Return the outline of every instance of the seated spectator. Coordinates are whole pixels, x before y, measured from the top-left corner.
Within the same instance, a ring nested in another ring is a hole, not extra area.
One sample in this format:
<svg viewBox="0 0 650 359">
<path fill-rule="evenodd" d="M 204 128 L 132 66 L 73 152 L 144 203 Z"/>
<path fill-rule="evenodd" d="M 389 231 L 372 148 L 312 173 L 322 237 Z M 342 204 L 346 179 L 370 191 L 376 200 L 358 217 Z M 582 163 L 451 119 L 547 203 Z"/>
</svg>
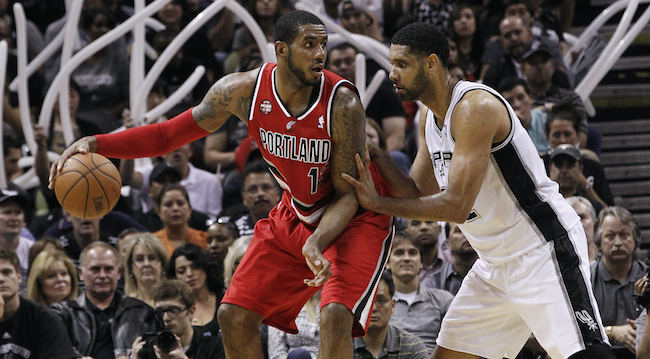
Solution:
<svg viewBox="0 0 650 359">
<path fill-rule="evenodd" d="M 205 31 L 199 30 L 190 36 L 182 47 L 182 55 L 197 61 L 206 68 L 206 73 L 208 84 L 215 80 L 213 70 L 215 67 L 215 59 L 211 50 L 211 44 Z M 153 16 L 165 26 L 165 29 L 178 34 L 188 24 L 183 20 L 185 10 L 183 4 L 186 1 L 180 0 L 173 0 L 168 3 Z M 148 42 L 153 44 L 154 31 L 150 31 L 147 35 Z M 200 101 L 202 97 L 197 99 Z"/>
<path fill-rule="evenodd" d="M 60 322 L 50 311 L 30 300 L 26 299 L 19 295 L 19 286 L 22 281 L 20 263 L 14 251 L 8 248 L 0 247 L 0 279 L 3 283 L 0 292 L 0 331 L 4 332 L 2 340 L 3 357 L 21 359 L 70 359 L 81 357 L 73 348 L 69 338 Z"/>
<path fill-rule="evenodd" d="M 188 243 L 176 249 L 171 256 L 166 268 L 166 274 L 169 279 L 178 279 L 186 283 L 191 289 L 196 299 L 196 310 L 193 317 L 192 325 L 196 327 L 201 327 L 201 330 L 208 335 L 216 336 L 219 332 L 219 325 L 216 314 L 221 299 L 224 293 L 223 284 L 223 280 L 219 275 L 215 264 L 211 262 L 210 254 L 205 250 L 192 243 Z"/>
<path fill-rule="evenodd" d="M 569 79 L 564 71 L 565 67 L 559 46 L 544 38 L 537 38 L 533 36 L 530 26 L 521 17 L 515 16 L 503 18 L 499 25 L 499 31 L 500 35 L 497 41 L 493 41 L 488 43 L 483 54 L 482 61 L 481 79 L 489 86 L 496 87 L 502 79 L 513 76 L 521 78 L 525 78 L 521 68 L 522 56 L 532 49 L 536 49 L 543 44 L 551 53 L 556 66 L 553 76 L 553 83 L 557 86 L 570 88 Z"/>
<path fill-rule="evenodd" d="M 245 26 L 241 26 L 234 31 L 232 46 L 232 52 L 226 62 L 227 69 L 223 69 L 226 73 L 244 71 L 257 67 L 261 62 L 261 57 L 259 47 L 250 30 Z M 280 16 L 286 12 L 280 0 L 251 0 L 247 2 L 247 9 L 261 29 L 268 43 L 272 43 L 275 41 L 274 36 L 275 24 Z"/>
<path fill-rule="evenodd" d="M 269 213 L 277 204 L 280 200 L 281 192 L 277 183 L 270 171 L 267 163 L 263 161 L 256 161 L 249 164 L 244 171 L 241 192 L 243 201 L 242 205 L 236 206 L 229 211 L 233 219 L 239 230 L 239 236 L 253 234 L 254 226 L 258 219 L 267 218 Z"/>
<path fill-rule="evenodd" d="M 422 281 L 427 277 L 431 276 L 442 268 L 443 264 L 451 261 L 452 257 L 448 250 L 440 249 L 439 239 L 442 229 L 441 225 L 436 221 L 425 221 L 405 219 L 406 227 L 404 231 L 411 237 L 417 239 L 420 243 L 419 250 L 421 267 L 418 280 Z"/>
<path fill-rule="evenodd" d="M 536 17 L 537 12 L 534 5 L 532 1 L 528 0 L 507 0 L 503 2 L 504 14 L 505 17 L 518 16 L 522 18 L 527 24 L 531 24 L 531 31 L 533 36 L 546 38 L 554 43 L 559 44 L 564 53 L 566 46 L 562 31 L 559 27 L 550 28 Z"/>
<path fill-rule="evenodd" d="M 120 126 L 121 113 L 128 105 L 129 85 L 128 81 L 129 61 L 126 51 L 119 51 L 119 49 L 109 46 L 103 48 L 87 59 L 72 72 L 71 79 L 79 85 L 80 92 L 79 113 L 92 113 L 93 117 L 102 119 L 111 124 L 110 131 Z M 115 27 L 115 20 L 113 16 L 106 8 L 100 8 L 84 11 L 80 20 L 80 26 L 89 39 L 89 43 L 96 40 Z"/>
<path fill-rule="evenodd" d="M 28 259 L 29 257 L 29 268 L 31 268 L 33 263 L 35 259 L 40 253 L 45 251 L 52 252 L 63 251 L 63 248 L 57 238 L 51 237 L 44 237 L 34 242 L 34 243 L 29 250 Z"/>
<path fill-rule="evenodd" d="M 35 242 L 21 235 L 21 231 L 25 223 L 25 211 L 28 201 L 27 197 L 21 192 L 7 189 L 0 190 L 0 247 L 9 249 L 15 252 L 20 261 L 20 275 L 21 279 L 20 290 L 22 293 L 26 287 L 29 268 L 28 266 L 29 260 L 29 250 Z"/>
<path fill-rule="evenodd" d="M 650 305 L 650 301 L 646 301 L 642 311 L 638 318 L 636 320 L 636 358 L 641 359 L 650 359 L 650 329 L 645 324 L 647 316 L 648 308 Z M 648 285 L 648 277 L 647 275 L 639 279 L 635 284 L 635 295 L 642 296 L 647 296 L 649 288 Z"/>
<path fill-rule="evenodd" d="M 597 216 L 594 207 L 589 200 L 580 196 L 572 196 L 565 199 L 577 213 L 581 220 L 582 225 L 586 235 L 588 246 L 588 252 L 590 264 L 594 263 L 599 256 L 598 248 L 594 242 L 594 233 Z"/>
<path fill-rule="evenodd" d="M 228 216 L 224 213 L 222 213 L 213 224 L 211 224 L 207 231 L 207 240 L 209 247 L 209 251 L 213 262 L 217 264 L 223 271 L 223 266 L 225 258 L 229 251 L 230 247 L 239 236 L 239 230 L 230 216 Z"/>
<path fill-rule="evenodd" d="M 400 100 L 389 81 L 384 81 L 380 86 L 368 105 L 366 111 L 366 116 L 373 119 L 380 124 L 386 136 L 386 148 L 389 152 L 402 150 L 404 147 L 404 142 L 406 123 L 406 116 Z M 328 54 L 327 69 L 354 83 L 356 79 L 356 56 L 359 52 L 353 45 L 344 42 L 330 49 Z"/>
<path fill-rule="evenodd" d="M 188 222 L 190 215 L 192 209 L 189 202 L 189 196 L 184 187 L 180 184 L 171 184 L 163 188 L 160 192 L 156 200 L 156 210 L 159 215 L 164 227 L 159 231 L 154 233 L 161 241 L 170 256 L 176 247 L 177 248 L 186 243 L 193 243 L 198 245 L 202 248 L 207 248 L 206 232 L 193 229 L 189 227 Z"/>
<path fill-rule="evenodd" d="M 578 135 L 581 124 L 580 114 L 570 103 L 564 103 L 554 106 L 549 115 L 546 123 L 545 130 L 549 144 L 551 150 L 563 144 L 568 144 L 578 148 L 580 143 Z M 614 205 L 613 195 L 605 175 L 603 168 L 599 162 L 584 154 L 589 152 L 581 149 L 583 160 L 583 174 L 600 198 L 608 205 Z M 548 173 L 550 166 L 550 154 L 548 153 L 542 157 L 545 163 Z"/>
<path fill-rule="evenodd" d="M 618 206 L 612 206 L 602 210 L 598 217 L 595 240 L 596 244 L 602 252 L 602 257 L 591 265 L 591 280 L 595 296 L 605 330 L 617 358 L 635 358 L 636 325 L 634 321 L 637 316 L 635 303 L 633 297 L 635 283 L 644 276 L 647 266 L 636 259 L 636 252 L 641 239 L 640 229 L 633 215 L 627 210 Z"/>
<path fill-rule="evenodd" d="M 531 47 L 522 57 L 521 69 L 527 81 L 533 100 L 533 106 L 538 107 L 547 108 L 563 102 L 570 102 L 576 110 L 581 113 L 581 123 L 579 135 L 581 147 L 586 148 L 587 144 L 587 136 L 589 129 L 587 121 L 586 110 L 582 101 L 578 95 L 571 89 L 562 88 L 554 84 L 552 79 L 557 65 L 553 60 L 550 49 L 543 44 L 536 47 Z"/>
<path fill-rule="evenodd" d="M 189 195 L 190 200 L 190 204 L 194 210 L 201 212 L 214 219 L 221 210 L 221 205 L 223 193 L 222 187 L 218 178 L 215 174 L 195 167 L 190 161 L 193 155 L 194 151 L 192 144 L 187 144 L 161 157 L 165 161 L 178 169 L 182 178 L 180 184 L 185 188 Z M 146 166 L 134 172 L 132 166 L 126 174 L 123 170 L 121 175 L 126 178 L 124 184 L 140 190 L 142 211 L 146 213 L 154 207 L 154 198 L 147 196 L 151 176 L 154 166 Z"/>
<path fill-rule="evenodd" d="M 549 172 L 549 177 L 559 184 L 559 192 L 566 198 L 573 196 L 581 196 L 587 198 L 592 204 L 598 214 L 601 209 L 606 207 L 607 205 L 596 193 L 583 173 L 583 158 L 579 149 L 569 144 L 563 144 L 552 150 L 550 157 L 551 162 Z"/>
<path fill-rule="evenodd" d="M 160 162 L 154 166 L 149 177 L 148 195 L 152 198 L 156 198 L 164 187 L 171 184 L 180 184 L 182 176 L 179 170 L 166 162 Z M 153 208 L 142 215 L 139 219 L 152 233 L 163 229 L 164 225 L 155 209 Z M 192 228 L 201 231 L 206 231 L 208 227 L 208 223 L 212 220 L 205 214 L 192 209 L 188 224 Z"/>
<path fill-rule="evenodd" d="M 386 359 L 390 358 L 413 359 L 423 359 L 428 358 L 428 353 L 427 349 L 419 338 L 401 329 L 389 324 L 390 320 L 395 308 L 395 299 L 392 298 L 395 293 L 395 287 L 390 273 L 386 271 L 382 273 L 374 301 L 371 318 L 367 328 L 367 334 L 363 337 L 354 339 L 354 359 Z"/>
<path fill-rule="evenodd" d="M 252 239 L 252 235 L 244 235 L 246 236 L 241 236 L 232 244 L 230 249 L 224 260 L 224 284 L 225 288 L 229 287 L 230 282 L 234 273 L 241 261 Z"/>
<path fill-rule="evenodd" d="M 444 290 L 421 286 L 418 276 L 422 267 L 421 252 L 421 242 L 407 233 L 397 233 L 395 237 L 388 264 L 395 286 L 395 293 L 393 297 L 396 301 L 394 312 L 390 320 L 391 324 L 420 338 L 431 353 L 436 345 L 436 339 L 440 330 L 440 326 L 453 298 L 452 294 Z"/>
<path fill-rule="evenodd" d="M 230 116 L 226 123 L 217 130 L 205 138 L 204 156 L 204 160 L 207 167 L 226 177 L 229 173 L 235 169 L 235 151 L 244 138 L 248 138 L 248 133 L 247 126 L 240 119 L 235 116 Z M 226 193 L 224 193 L 224 201 L 226 198 Z M 228 208 L 224 203 L 224 209 Z"/>
<path fill-rule="evenodd" d="M 197 66 L 204 65 L 200 60 L 192 56 L 187 55 L 186 51 L 186 47 L 182 47 L 173 56 L 160 75 L 158 82 L 163 86 L 165 94 L 173 94 L 192 74 L 195 70 Z M 177 104 L 168 112 L 171 115 L 175 115 L 190 107 L 197 105 L 210 88 L 210 81 L 208 73 L 212 72 L 212 68 L 206 67 L 206 73 L 199 80 L 196 86 Z M 152 40 L 152 46 L 160 56 L 178 34 L 177 30 L 168 28 L 155 34 Z M 154 62 L 147 62 L 147 69 L 152 67 Z M 173 6 L 171 3 L 167 6 Z"/>
<path fill-rule="evenodd" d="M 472 81 L 480 77 L 480 71 L 481 59 L 484 47 L 481 37 L 476 32 L 476 17 L 471 7 L 466 2 L 455 7 L 450 16 L 449 31 L 448 31 L 457 47 L 457 60 L 451 63 L 459 67 L 466 73 L 468 78 Z"/>
<path fill-rule="evenodd" d="M 117 284 L 122 272 L 118 261 L 119 255 L 115 248 L 103 242 L 95 242 L 84 248 L 80 256 L 79 275 L 80 280 L 85 282 L 86 289 L 76 300 L 53 304 L 52 309 L 59 317 L 72 341 L 73 345 L 77 352 L 77 358 L 84 356 L 89 356 L 96 359 L 103 358 L 125 358 L 134 340 L 143 333 L 153 331 L 153 310 L 145 303 L 141 301 L 116 292 Z"/>
<path fill-rule="evenodd" d="M 447 290 L 454 295 L 456 295 L 464 278 L 472 267 L 478 256 L 475 250 L 470 244 L 456 223 L 448 222 L 445 227 L 447 238 L 447 243 L 452 255 L 452 260 L 443 264 L 442 268 L 431 276 L 424 279 L 421 283 L 422 286 Z"/>
<path fill-rule="evenodd" d="M 100 242 L 108 243 L 114 247 L 117 243 L 116 238 L 110 236 L 105 232 L 101 230 L 101 218 L 87 219 L 76 217 L 66 212 L 66 219 L 71 223 L 71 227 L 63 232 L 58 239 L 65 252 L 78 267 L 79 263 L 80 255 L 84 249 L 94 242 Z"/>
<path fill-rule="evenodd" d="M 384 42 L 381 25 L 372 12 L 368 10 L 368 6 L 372 4 L 371 2 L 361 1 L 345 0 L 340 2 L 340 23 L 343 28 L 354 34 L 361 34 L 373 38 L 378 41 Z"/>
<path fill-rule="evenodd" d="M 64 301 L 77 299 L 78 293 L 78 285 L 77 270 L 72 261 L 61 251 L 52 252 L 46 251 L 42 251 L 36 258 L 30 270 L 27 286 L 26 297 L 31 300 L 46 307 L 50 307 L 52 304 Z"/>
<path fill-rule="evenodd" d="M 449 26 L 450 17 L 456 3 L 454 0 L 412 0 L 410 3 L 410 9 L 412 17 L 418 22 L 422 22 L 430 24 L 434 26 L 439 30 L 444 32 Z"/>
<path fill-rule="evenodd" d="M 540 155 L 544 154 L 548 151 L 549 146 L 545 130 L 545 126 L 547 121 L 547 113 L 539 109 L 532 109 L 533 102 L 527 82 L 525 80 L 515 77 L 510 77 L 502 80 L 499 84 L 498 90 L 514 109 L 521 123 L 527 131 Z"/>
<path fill-rule="evenodd" d="M 166 359 L 192 358 L 197 359 L 225 359 L 225 353 L 220 334 L 212 336 L 205 336 L 200 331 L 192 327 L 194 314 L 196 310 L 194 294 L 187 284 L 179 280 L 165 280 L 156 286 L 153 291 L 154 306 L 157 320 L 163 324 L 165 329 L 171 330 L 177 340 L 177 345 L 172 351 L 166 352 L 161 350 L 157 347 L 153 348 L 157 358 Z M 130 359 L 139 359 L 141 351 L 146 343 L 139 336 L 133 343 Z"/>
<path fill-rule="evenodd" d="M 126 244 L 123 261 L 124 265 L 125 281 L 125 294 L 129 296 L 140 300 L 154 307 L 153 288 L 160 283 L 163 277 L 163 271 L 167 264 L 168 260 L 168 254 L 158 238 L 152 234 L 148 233 L 137 233 L 129 236 L 129 240 Z"/>
<path fill-rule="evenodd" d="M 295 320 L 296 326 L 298 329 L 299 334 L 290 334 L 271 326 L 268 327 L 268 347 L 269 359 L 298 358 L 301 352 L 304 357 L 316 359 L 318 357 L 320 342 L 320 330 L 319 326 L 320 316 L 320 291 L 310 298 L 300 311 Z"/>
</svg>

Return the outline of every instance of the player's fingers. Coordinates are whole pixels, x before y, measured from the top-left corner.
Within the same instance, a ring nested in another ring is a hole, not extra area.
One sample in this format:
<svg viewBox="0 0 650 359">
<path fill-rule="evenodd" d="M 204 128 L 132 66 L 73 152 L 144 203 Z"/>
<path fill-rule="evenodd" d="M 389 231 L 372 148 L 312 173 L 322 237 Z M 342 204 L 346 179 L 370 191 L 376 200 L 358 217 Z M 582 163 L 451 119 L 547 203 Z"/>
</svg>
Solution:
<svg viewBox="0 0 650 359">
<path fill-rule="evenodd" d="M 346 173 L 341 173 L 341 177 L 347 182 L 354 187 L 357 188 L 360 186 L 360 182 L 358 181 L 353 177 Z"/>
</svg>

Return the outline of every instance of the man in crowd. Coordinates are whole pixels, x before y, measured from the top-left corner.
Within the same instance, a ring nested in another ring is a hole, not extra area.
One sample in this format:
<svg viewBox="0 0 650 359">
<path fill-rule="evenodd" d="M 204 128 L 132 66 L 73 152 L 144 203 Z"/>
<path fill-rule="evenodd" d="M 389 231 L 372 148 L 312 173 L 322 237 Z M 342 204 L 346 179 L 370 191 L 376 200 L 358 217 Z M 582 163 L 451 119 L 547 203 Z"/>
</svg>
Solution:
<svg viewBox="0 0 650 359">
<path fill-rule="evenodd" d="M 272 208 L 280 201 L 281 191 L 277 183 L 273 177 L 266 162 L 259 160 L 248 164 L 244 170 L 241 191 L 242 199 L 243 203 L 231 209 L 230 212 L 233 220 L 239 231 L 239 236 L 249 235 L 253 234 L 254 227 L 258 220 L 263 218 L 267 218 Z"/>
<path fill-rule="evenodd" d="M 373 307 L 370 324 L 369 324 L 366 336 L 354 339 L 354 359 L 387 359 L 391 358 L 406 359 L 423 359 L 428 358 L 428 353 L 427 349 L 421 340 L 417 337 L 388 323 L 393 313 L 395 306 L 395 300 L 393 296 L 395 292 L 395 287 L 390 273 L 384 271 L 381 276 Z"/>
<path fill-rule="evenodd" d="M 448 250 L 440 248 L 439 243 L 439 239 L 442 228 L 440 224 L 436 221 L 425 221 L 410 219 L 405 219 L 406 225 L 405 232 L 417 239 L 421 242 L 422 269 L 420 270 L 419 279 L 421 281 L 439 271 L 445 262 L 450 262 L 452 257 Z"/>
<path fill-rule="evenodd" d="M 550 178 L 558 183 L 560 192 L 565 198 L 573 196 L 582 196 L 588 199 L 596 209 L 597 213 L 607 205 L 598 195 L 589 183 L 583 173 L 583 158 L 579 149 L 569 144 L 563 144 L 552 150 L 550 155 L 551 163 L 549 171 Z"/>
<path fill-rule="evenodd" d="M 146 342 L 139 336 L 133 343 L 131 354 L 131 359 L 138 359 L 140 351 L 144 348 L 149 350 L 153 349 L 157 358 L 164 359 L 225 359 L 224 351 L 221 336 L 206 336 L 192 327 L 193 316 L 196 310 L 194 294 L 187 284 L 179 280 L 167 280 L 158 284 L 154 289 L 153 295 L 155 306 L 155 313 L 156 319 L 165 329 L 170 330 L 176 336 L 176 345 L 174 349 L 168 352 L 161 350 L 158 345 L 145 348 Z"/>
<path fill-rule="evenodd" d="M 85 291 L 75 300 L 55 304 L 52 309 L 60 318 L 65 327 L 75 349 L 78 353 L 77 357 L 89 356 L 95 359 L 125 358 L 135 339 L 143 333 L 153 330 L 153 310 L 143 302 L 116 292 L 117 284 L 122 272 L 118 259 L 119 255 L 116 249 L 108 244 L 100 241 L 96 241 L 85 247 L 80 256 L 79 277 L 85 284 Z"/>
<path fill-rule="evenodd" d="M 599 255 L 598 252 L 598 248 L 595 244 L 594 239 L 595 226 L 597 218 L 597 215 L 594 207 L 589 200 L 581 196 L 573 196 L 566 198 L 567 202 L 571 205 L 581 219 L 581 223 L 586 235 L 588 246 L 588 252 L 590 264 L 596 261 L 596 259 Z"/>
<path fill-rule="evenodd" d="M 452 260 L 443 264 L 440 270 L 421 282 L 423 286 L 447 290 L 455 296 L 458 291 L 462 281 L 478 258 L 477 253 L 468 241 L 456 223 L 448 222 L 446 225 L 447 243 L 452 255 Z"/>
<path fill-rule="evenodd" d="M 116 245 L 118 240 L 102 231 L 100 223 L 103 218 L 87 219 L 76 217 L 66 212 L 65 217 L 72 227 L 65 230 L 58 239 L 65 252 L 73 261 L 77 266 L 79 265 L 80 255 L 84 249 L 93 243 L 99 241 Z"/>
<path fill-rule="evenodd" d="M 20 261 L 20 273 L 21 277 L 20 290 L 23 291 L 26 285 L 29 266 L 28 258 L 30 249 L 34 243 L 32 240 L 21 236 L 21 231 L 24 225 L 25 217 L 24 211 L 28 203 L 26 195 L 20 190 L 15 190 L 5 189 L 0 191 L 0 247 L 14 250 Z"/>
<path fill-rule="evenodd" d="M 549 146 L 545 130 L 545 126 L 547 118 L 547 114 L 543 111 L 539 109 L 533 109 L 533 102 L 528 85 L 525 80 L 515 77 L 509 77 L 502 80 L 499 84 L 498 89 L 513 108 L 522 124 L 527 131 L 540 155 L 547 152 Z"/>
<path fill-rule="evenodd" d="M 0 246 L 0 354 L 1 358 L 26 359 L 70 359 L 80 357 L 75 352 L 63 327 L 55 315 L 41 306 L 22 297 L 18 293 L 22 275 L 19 260 L 16 254 L 13 250 Z"/>
<path fill-rule="evenodd" d="M 633 298 L 635 282 L 644 276 L 647 266 L 636 259 L 636 254 L 641 238 L 640 229 L 632 214 L 627 210 L 618 206 L 611 206 L 602 210 L 598 217 L 595 241 L 602 253 L 602 258 L 591 265 L 591 279 L 594 290 L 594 295 L 598 303 L 605 331 L 612 345 L 617 358 L 635 358 L 636 326 L 634 320 L 637 316 L 636 305 Z"/>
</svg>

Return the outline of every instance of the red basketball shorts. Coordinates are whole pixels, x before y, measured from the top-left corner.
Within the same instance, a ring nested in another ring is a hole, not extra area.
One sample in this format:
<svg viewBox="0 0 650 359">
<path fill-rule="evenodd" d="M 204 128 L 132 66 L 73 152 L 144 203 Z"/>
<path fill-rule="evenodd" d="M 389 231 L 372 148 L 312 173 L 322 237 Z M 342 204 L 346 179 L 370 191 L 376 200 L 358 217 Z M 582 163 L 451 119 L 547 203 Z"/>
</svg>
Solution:
<svg viewBox="0 0 650 359">
<path fill-rule="evenodd" d="M 302 281 L 314 277 L 302 254 L 302 247 L 315 228 L 300 221 L 296 215 L 281 201 L 270 213 L 268 218 L 257 221 L 252 240 L 233 277 L 222 302 L 237 305 L 253 311 L 265 317 L 263 323 L 294 334 L 298 331 L 294 320 L 307 300 L 320 289 L 308 286 Z M 370 316 L 378 283 L 389 254 L 393 235 L 393 222 L 392 217 L 368 211 L 356 215 L 337 239 L 322 253 L 331 264 L 332 277 L 322 286 L 321 307 L 334 302 L 344 305 L 355 315 L 355 320 L 352 336 L 363 336 Z M 392 195 L 390 188 L 375 167 L 371 166 L 376 188 L 381 195 Z"/>
</svg>

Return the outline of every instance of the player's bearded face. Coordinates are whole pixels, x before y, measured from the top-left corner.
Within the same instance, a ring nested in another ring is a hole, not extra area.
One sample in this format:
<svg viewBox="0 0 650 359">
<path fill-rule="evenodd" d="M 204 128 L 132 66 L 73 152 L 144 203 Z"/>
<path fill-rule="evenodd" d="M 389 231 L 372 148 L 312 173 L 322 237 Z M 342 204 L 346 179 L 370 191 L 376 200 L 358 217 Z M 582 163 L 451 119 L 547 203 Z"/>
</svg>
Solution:
<svg viewBox="0 0 650 359">
<path fill-rule="evenodd" d="M 288 54 L 288 64 L 290 69 L 298 79 L 302 83 L 306 86 L 315 86 L 319 84 L 320 78 L 316 78 L 312 80 L 308 79 L 305 70 L 300 68 L 301 67 L 297 64 L 293 55 L 293 51 L 289 47 Z"/>
<path fill-rule="evenodd" d="M 428 88 L 430 83 L 429 79 L 426 74 L 423 66 L 420 66 L 417 73 L 414 77 L 410 84 L 405 84 L 402 92 L 398 93 L 400 100 L 405 101 L 413 101 L 417 100 L 422 93 Z"/>
</svg>

